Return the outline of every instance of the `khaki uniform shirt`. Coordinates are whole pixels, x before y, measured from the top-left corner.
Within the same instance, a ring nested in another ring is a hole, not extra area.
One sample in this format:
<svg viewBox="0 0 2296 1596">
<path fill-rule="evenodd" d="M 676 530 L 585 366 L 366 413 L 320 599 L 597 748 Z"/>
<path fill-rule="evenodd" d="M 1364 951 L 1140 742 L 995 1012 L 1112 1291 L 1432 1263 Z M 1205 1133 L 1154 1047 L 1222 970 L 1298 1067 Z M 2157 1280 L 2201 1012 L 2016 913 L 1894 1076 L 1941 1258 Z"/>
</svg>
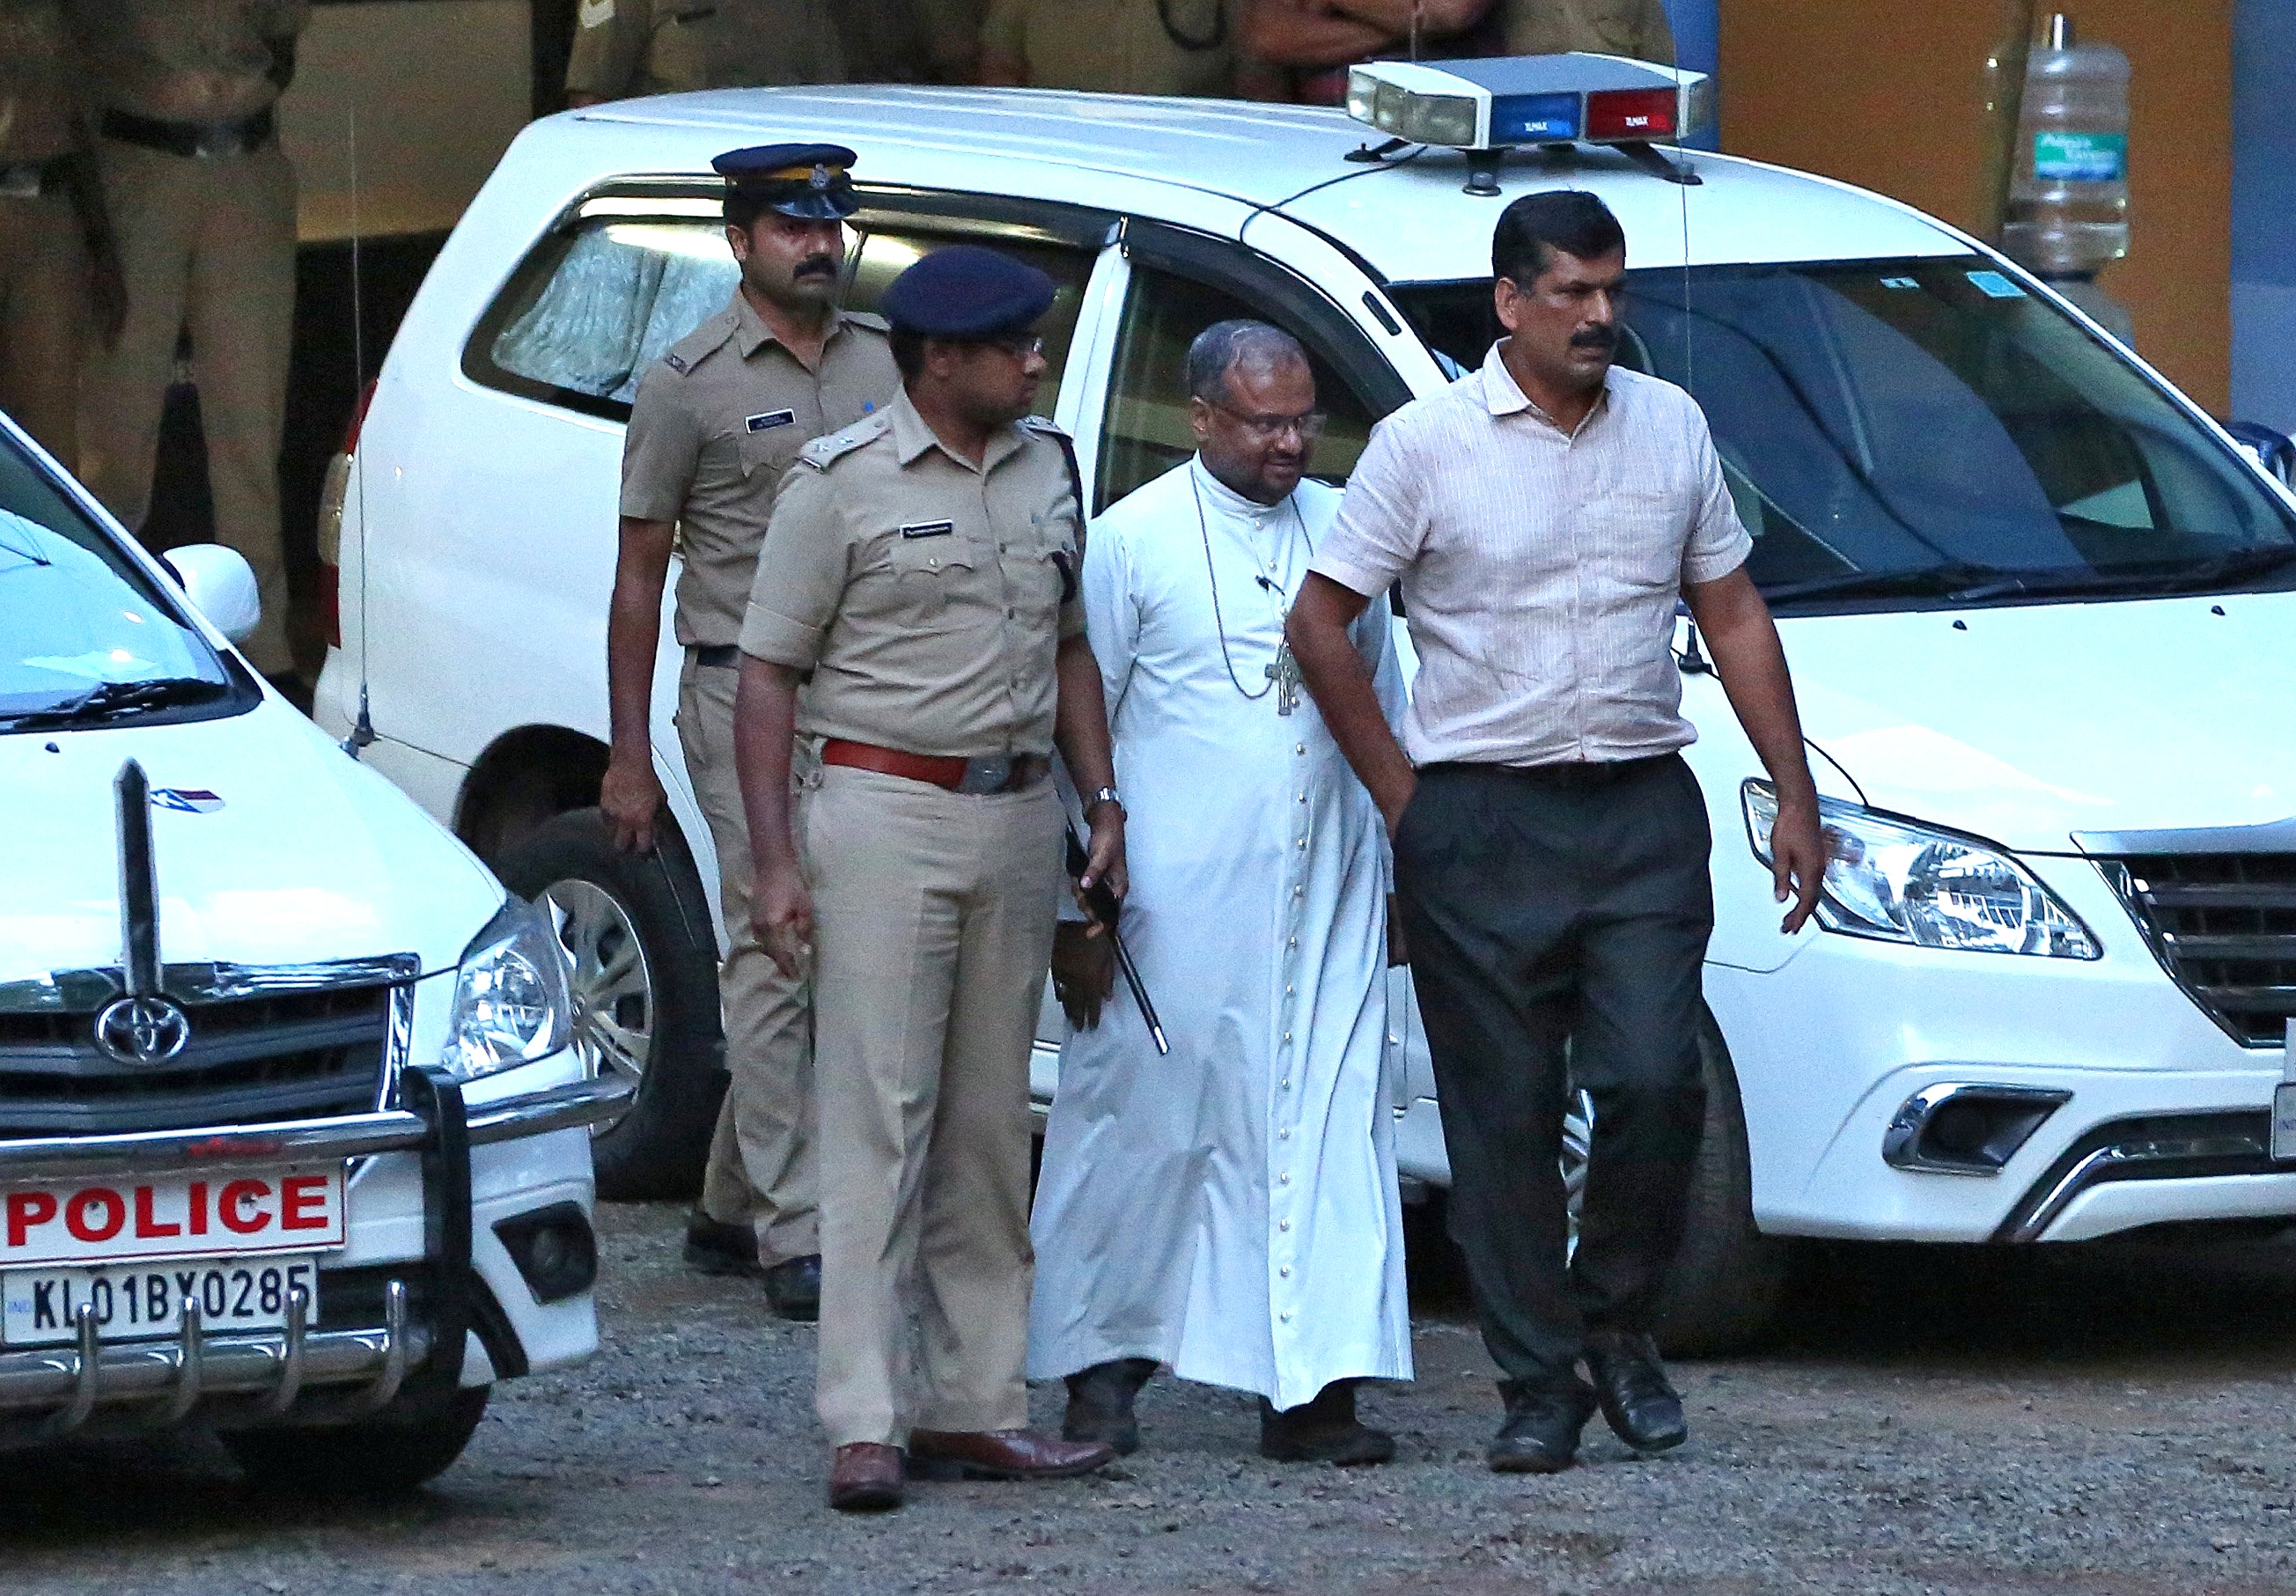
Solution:
<svg viewBox="0 0 2296 1596">
<path fill-rule="evenodd" d="M 0 166 L 45 161 L 79 147 L 74 122 L 76 109 L 67 74 L 65 29 L 60 0 L 0 0 Z"/>
<path fill-rule="evenodd" d="M 566 83 L 567 91 L 612 98 L 718 88 L 840 82 L 847 75 L 832 0 L 580 0 Z"/>
<path fill-rule="evenodd" d="M 881 318 L 842 311 L 824 344 L 818 372 L 809 371 L 777 340 L 737 289 L 730 303 L 667 352 L 641 379 L 625 438 L 619 514 L 639 520 L 680 521 L 684 568 L 676 587 L 676 632 L 681 644 L 731 645 L 739 636 L 755 566 L 782 479 L 807 443 L 861 419 L 890 401 L 900 385 Z"/>
<path fill-rule="evenodd" d="M 1028 83 L 1032 86 L 1160 95 L 1220 96 L 1231 92 L 1233 60 L 1227 22 L 1242 5 L 1235 0 L 1167 0 L 1160 9 L 1157 0 L 991 0 L 981 37 L 983 48 L 1025 61 Z M 1172 35 L 1209 44 L 1209 47 L 1190 50 Z M 1168 11 L 1173 25 L 1168 31 L 1162 17 Z"/>
<path fill-rule="evenodd" d="M 760 561 L 740 641 L 744 653 L 812 675 L 799 711 L 799 732 L 945 757 L 1053 751 L 1057 640 L 1082 634 L 1086 621 L 1078 589 L 1081 522 L 1062 437 L 1034 417 L 995 436 L 977 468 L 945 448 L 904 393 L 882 412 L 806 448 L 784 485 L 767 538 L 774 556 Z"/>
<path fill-rule="evenodd" d="M 1621 55 L 1671 66 L 1675 61 L 1675 44 L 1662 0 L 1504 0 L 1504 52 L 1510 55 L 1552 53 L 1576 51 Z"/>
<path fill-rule="evenodd" d="M 1704 414 L 1685 390 L 1657 378 L 1613 367 L 1604 393 L 1574 431 L 1565 432 L 1521 391 L 1495 345 L 1481 368 L 1439 393 L 1408 404 L 1381 422 L 1349 483 L 1340 514 L 1310 561 L 1308 569 L 1369 598 L 1399 578 L 1419 667 L 1402 741 L 1414 765 L 1452 761 L 1517 765 L 1619 761 L 1668 753 L 1693 742 L 1696 733 L 1680 715 L 1681 674 L 1671 651 L 1680 585 L 1716 581 L 1739 568 L 1753 546 L 1729 494 Z"/>
<path fill-rule="evenodd" d="M 94 98 L 101 106 L 167 122 L 217 123 L 251 117 L 273 105 L 282 90 L 271 77 L 275 62 L 274 41 L 291 40 L 309 20 L 309 0 L 70 0 L 71 20 L 81 55 L 95 80 Z"/>
</svg>

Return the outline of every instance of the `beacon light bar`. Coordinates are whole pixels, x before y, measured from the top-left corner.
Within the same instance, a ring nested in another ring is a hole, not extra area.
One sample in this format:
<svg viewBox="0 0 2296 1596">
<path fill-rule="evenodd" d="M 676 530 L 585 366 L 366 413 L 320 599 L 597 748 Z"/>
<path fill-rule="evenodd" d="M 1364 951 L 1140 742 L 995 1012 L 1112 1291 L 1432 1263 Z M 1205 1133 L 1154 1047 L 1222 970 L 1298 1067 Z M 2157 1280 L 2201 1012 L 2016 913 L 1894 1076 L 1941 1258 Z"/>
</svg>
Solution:
<svg viewBox="0 0 2296 1596">
<path fill-rule="evenodd" d="M 1347 106 L 1350 117 L 1405 142 L 1484 152 L 1531 143 L 1642 144 L 1678 142 L 1702 129 L 1712 120 L 1711 81 L 1708 75 L 1608 55 L 1573 53 L 1551 55 L 1413 62 L 1375 61 L 1349 68 Z"/>
</svg>

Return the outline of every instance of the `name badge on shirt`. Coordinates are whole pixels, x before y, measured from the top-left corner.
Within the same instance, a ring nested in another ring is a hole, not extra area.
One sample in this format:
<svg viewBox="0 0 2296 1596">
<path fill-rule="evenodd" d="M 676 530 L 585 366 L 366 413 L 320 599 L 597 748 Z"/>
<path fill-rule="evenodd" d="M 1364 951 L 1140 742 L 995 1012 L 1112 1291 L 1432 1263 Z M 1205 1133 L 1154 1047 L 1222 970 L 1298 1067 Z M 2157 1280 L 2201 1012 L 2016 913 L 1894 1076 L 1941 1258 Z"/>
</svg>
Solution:
<svg viewBox="0 0 2296 1596">
<path fill-rule="evenodd" d="M 952 520 L 943 520 L 926 522 L 903 524 L 899 528 L 900 536 L 906 539 L 927 538 L 953 535 L 954 524 Z"/>
<path fill-rule="evenodd" d="M 773 430 L 795 423 L 796 417 L 793 409 L 782 409 L 745 417 L 745 427 L 750 433 L 756 433 Z"/>
</svg>

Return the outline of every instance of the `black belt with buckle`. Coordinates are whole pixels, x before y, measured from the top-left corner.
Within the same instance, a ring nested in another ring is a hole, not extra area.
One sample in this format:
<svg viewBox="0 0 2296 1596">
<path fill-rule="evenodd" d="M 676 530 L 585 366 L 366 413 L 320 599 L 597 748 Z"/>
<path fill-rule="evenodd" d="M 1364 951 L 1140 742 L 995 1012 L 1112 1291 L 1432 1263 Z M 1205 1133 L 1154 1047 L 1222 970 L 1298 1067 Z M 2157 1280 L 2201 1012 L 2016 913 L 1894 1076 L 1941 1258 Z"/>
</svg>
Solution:
<svg viewBox="0 0 2296 1596">
<path fill-rule="evenodd" d="M 276 127 L 274 111 L 267 108 L 246 119 L 212 123 L 182 123 L 146 118 L 119 110 L 106 110 L 101 119 L 101 131 L 104 137 L 190 159 L 210 159 L 250 154 L 270 142 Z"/>
<path fill-rule="evenodd" d="M 72 156 L 65 153 L 47 160 L 0 164 L 0 199 L 30 199 L 63 192 Z"/>
</svg>

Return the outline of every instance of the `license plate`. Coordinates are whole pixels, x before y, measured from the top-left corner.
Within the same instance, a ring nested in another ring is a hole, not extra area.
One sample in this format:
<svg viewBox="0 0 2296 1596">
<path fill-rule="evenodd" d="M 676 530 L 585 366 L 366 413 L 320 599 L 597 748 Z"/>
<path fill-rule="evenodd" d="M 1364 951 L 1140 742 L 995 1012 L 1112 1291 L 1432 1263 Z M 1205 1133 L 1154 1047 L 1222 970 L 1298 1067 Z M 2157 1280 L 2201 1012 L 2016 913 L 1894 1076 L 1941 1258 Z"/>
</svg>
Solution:
<svg viewBox="0 0 2296 1596">
<path fill-rule="evenodd" d="M 203 1333 L 283 1328 L 290 1296 L 298 1285 L 309 1294 L 306 1323 L 316 1321 L 319 1265 L 315 1256 L 270 1256 L 239 1259 L 195 1259 L 153 1265 L 9 1271 L 0 1276 L 0 1339 L 12 1347 L 69 1343 L 77 1338 L 76 1314 L 83 1305 L 92 1307 L 101 1339 L 106 1342 L 177 1336 L 185 1304 L 199 1305 Z"/>
<path fill-rule="evenodd" d="M 324 1165 L 160 1176 L 139 1180 L 83 1181 L 9 1187 L 0 1197 L 0 1270 L 12 1271 L 32 1265 L 107 1269 L 112 1265 L 322 1251 L 345 1243 L 344 1165 L 336 1160 Z"/>
<path fill-rule="evenodd" d="M 2276 1088 L 2272 1114 L 2270 1155 L 2274 1161 L 2296 1161 L 2296 1082 L 2283 1083 Z"/>
</svg>

